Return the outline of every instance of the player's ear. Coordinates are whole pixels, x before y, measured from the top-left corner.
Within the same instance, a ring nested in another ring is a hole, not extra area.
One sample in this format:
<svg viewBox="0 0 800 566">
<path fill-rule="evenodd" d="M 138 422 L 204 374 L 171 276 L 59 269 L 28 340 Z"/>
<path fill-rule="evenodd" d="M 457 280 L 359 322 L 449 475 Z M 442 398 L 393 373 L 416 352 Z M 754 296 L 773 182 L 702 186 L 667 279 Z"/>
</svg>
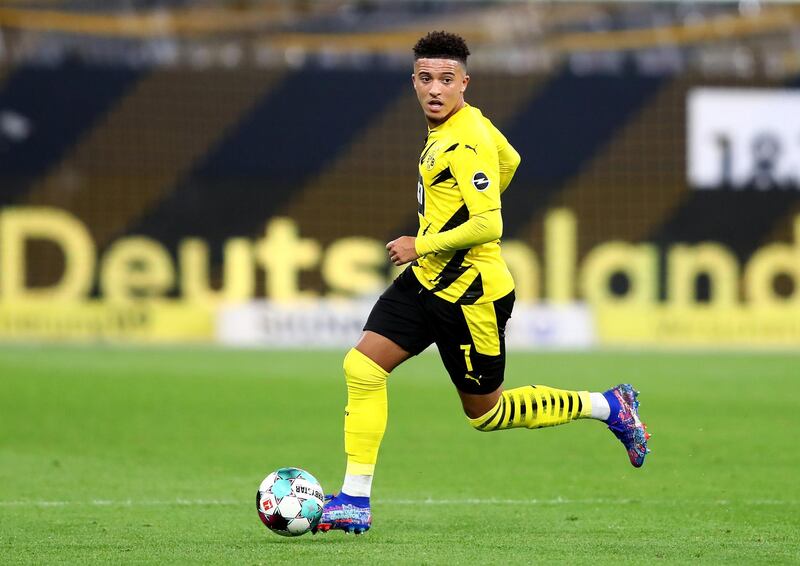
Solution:
<svg viewBox="0 0 800 566">
<path fill-rule="evenodd" d="M 462 83 L 461 93 L 463 94 L 466 90 L 470 79 L 470 75 L 465 75 L 463 80 Z"/>
</svg>

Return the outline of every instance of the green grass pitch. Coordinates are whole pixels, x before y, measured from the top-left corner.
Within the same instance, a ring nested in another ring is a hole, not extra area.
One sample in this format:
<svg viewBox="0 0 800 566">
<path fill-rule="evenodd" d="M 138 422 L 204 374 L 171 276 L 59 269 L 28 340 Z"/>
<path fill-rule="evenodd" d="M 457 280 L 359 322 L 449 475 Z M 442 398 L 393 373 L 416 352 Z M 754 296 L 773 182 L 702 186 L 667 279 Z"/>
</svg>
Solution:
<svg viewBox="0 0 800 566">
<path fill-rule="evenodd" d="M 288 539 L 269 533 L 256 517 L 255 491 L 262 478 L 275 468 L 290 465 L 309 469 L 329 492 L 339 488 L 344 464 L 341 429 L 345 391 L 341 370 L 342 352 L 268 352 L 186 349 L 1 347 L 0 357 L 0 563 L 430 564 L 635 563 L 800 563 L 800 455 L 796 438 L 800 428 L 800 355 L 728 353 L 509 353 L 507 385 L 542 383 L 560 387 L 599 390 L 628 379 L 641 390 L 642 414 L 652 433 L 652 453 L 641 470 L 632 469 L 620 443 L 599 422 L 583 421 L 550 429 L 478 433 L 469 428 L 437 356 L 425 354 L 401 367 L 389 378 L 390 417 L 373 491 L 374 529 L 360 538 L 338 532 Z"/>
</svg>

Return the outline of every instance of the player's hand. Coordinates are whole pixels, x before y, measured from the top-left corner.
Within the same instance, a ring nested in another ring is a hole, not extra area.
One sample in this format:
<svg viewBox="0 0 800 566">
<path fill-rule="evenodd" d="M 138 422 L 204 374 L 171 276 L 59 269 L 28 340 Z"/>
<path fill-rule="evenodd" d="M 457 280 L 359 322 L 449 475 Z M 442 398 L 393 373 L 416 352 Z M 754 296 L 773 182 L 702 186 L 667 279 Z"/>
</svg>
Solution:
<svg viewBox="0 0 800 566">
<path fill-rule="evenodd" d="M 412 236 L 402 236 L 386 244 L 390 261 L 395 265 L 399 266 L 412 261 L 420 257 L 417 253 L 415 247 L 415 242 L 416 238 Z"/>
</svg>

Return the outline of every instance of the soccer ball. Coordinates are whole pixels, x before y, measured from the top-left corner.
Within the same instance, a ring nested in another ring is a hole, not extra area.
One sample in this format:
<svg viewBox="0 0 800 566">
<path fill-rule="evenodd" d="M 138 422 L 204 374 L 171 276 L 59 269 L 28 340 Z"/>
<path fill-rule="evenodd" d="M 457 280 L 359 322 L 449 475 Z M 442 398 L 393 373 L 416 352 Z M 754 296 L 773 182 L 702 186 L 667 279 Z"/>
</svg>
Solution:
<svg viewBox="0 0 800 566">
<path fill-rule="evenodd" d="M 321 518 L 324 501 L 324 492 L 319 482 L 308 472 L 298 468 L 288 467 L 279 469 L 269 474 L 262 482 L 258 490 L 256 501 L 258 514 L 261 520 L 269 530 L 283 536 L 301 536 L 316 526 Z"/>
</svg>

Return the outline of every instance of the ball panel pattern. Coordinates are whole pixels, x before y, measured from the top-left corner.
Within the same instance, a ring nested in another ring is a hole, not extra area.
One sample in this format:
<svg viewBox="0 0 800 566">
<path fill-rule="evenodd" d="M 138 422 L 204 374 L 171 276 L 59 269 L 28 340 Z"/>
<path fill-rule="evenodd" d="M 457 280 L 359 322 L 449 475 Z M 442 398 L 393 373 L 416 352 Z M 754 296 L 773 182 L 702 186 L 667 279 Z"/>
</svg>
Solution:
<svg viewBox="0 0 800 566">
<path fill-rule="evenodd" d="M 320 522 L 324 501 L 324 492 L 318 481 L 309 473 L 298 468 L 282 468 L 268 475 L 261 484 L 257 493 L 256 504 L 260 520 L 271 531 L 283 536 L 299 536 L 307 532 Z"/>
</svg>

